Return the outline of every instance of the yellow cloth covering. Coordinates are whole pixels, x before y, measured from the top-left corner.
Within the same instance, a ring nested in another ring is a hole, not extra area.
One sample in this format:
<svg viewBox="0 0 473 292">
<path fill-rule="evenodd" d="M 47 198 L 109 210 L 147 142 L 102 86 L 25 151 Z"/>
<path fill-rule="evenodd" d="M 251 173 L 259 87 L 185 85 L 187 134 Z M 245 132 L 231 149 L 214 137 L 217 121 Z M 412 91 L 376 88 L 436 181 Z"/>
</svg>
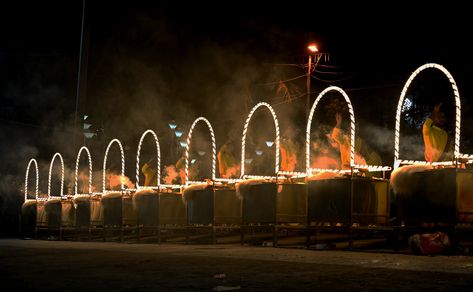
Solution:
<svg viewBox="0 0 473 292">
<path fill-rule="evenodd" d="M 429 162 L 434 162 L 439 161 L 444 151 L 448 151 L 447 146 L 448 139 L 448 135 L 446 131 L 438 127 L 433 124 L 433 120 L 431 118 L 427 118 L 423 125 L 423 129 L 422 129 L 424 141 L 425 149 L 424 156 L 425 154 L 425 160 Z"/>
<path fill-rule="evenodd" d="M 280 168 L 281 170 L 290 171 L 294 171 L 296 167 L 297 163 L 297 152 L 299 147 L 296 142 L 295 142 L 291 139 L 283 139 L 280 144 L 281 161 Z"/>
</svg>

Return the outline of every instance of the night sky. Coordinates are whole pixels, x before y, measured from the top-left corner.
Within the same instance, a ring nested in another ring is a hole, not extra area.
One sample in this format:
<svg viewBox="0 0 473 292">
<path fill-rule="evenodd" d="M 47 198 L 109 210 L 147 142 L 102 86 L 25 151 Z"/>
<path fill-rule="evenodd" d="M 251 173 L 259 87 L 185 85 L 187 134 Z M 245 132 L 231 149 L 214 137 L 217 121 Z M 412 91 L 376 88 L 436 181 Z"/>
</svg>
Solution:
<svg viewBox="0 0 473 292">
<path fill-rule="evenodd" d="M 222 2 L 217 4 L 196 2 L 128 1 L 87 1 L 85 13 L 88 32 L 87 59 L 77 107 L 79 53 L 81 37 L 82 1 L 19 1 L 3 6 L 0 13 L 0 156 L 0 190 L 3 201 L 2 212 L 7 212 L 7 205 L 20 200 L 26 166 L 29 158 L 39 159 L 41 188 L 45 192 L 49 161 L 55 152 L 63 153 L 67 167 L 73 168 L 77 152 L 84 141 L 81 137 L 74 139 L 73 128 L 76 110 L 80 129 L 83 114 L 87 114 L 98 136 L 86 142 L 93 152 L 95 169 L 100 171 L 104 149 L 111 139 L 119 138 L 127 150 L 127 174 L 133 176 L 136 148 L 141 133 L 149 127 L 157 132 L 162 145 L 163 156 L 168 158 L 171 133 L 166 123 L 174 119 L 185 132 L 196 117 L 205 116 L 210 120 L 216 132 L 217 145 L 221 145 L 229 135 L 237 136 L 238 144 L 245 119 L 254 104 L 265 100 L 273 105 L 281 121 L 281 129 L 293 126 L 303 134 L 305 125 L 305 91 L 307 54 L 306 47 L 309 41 L 317 42 L 320 52 L 329 53 L 330 59 L 321 61 L 312 76 L 312 101 L 326 86 L 335 85 L 345 89 L 352 101 L 360 131 L 383 156 L 386 165 L 392 164 L 395 110 L 402 87 L 414 69 L 430 61 L 445 66 L 456 80 L 462 101 L 462 153 L 473 153 L 473 112 L 471 100 L 472 52 L 468 11 L 463 1 L 448 1 L 441 5 L 426 3 L 415 7 L 400 1 L 384 1 L 376 6 L 347 4 L 342 1 L 330 1 L 331 5 L 310 1 L 267 2 L 253 1 Z M 433 99 L 445 101 L 447 109 L 453 107 L 453 96 L 444 82 L 427 82 L 439 79 L 427 75 L 425 81 L 416 82 L 412 94 L 428 108 Z M 281 80 L 292 96 L 289 102 L 277 90 Z"/>
</svg>

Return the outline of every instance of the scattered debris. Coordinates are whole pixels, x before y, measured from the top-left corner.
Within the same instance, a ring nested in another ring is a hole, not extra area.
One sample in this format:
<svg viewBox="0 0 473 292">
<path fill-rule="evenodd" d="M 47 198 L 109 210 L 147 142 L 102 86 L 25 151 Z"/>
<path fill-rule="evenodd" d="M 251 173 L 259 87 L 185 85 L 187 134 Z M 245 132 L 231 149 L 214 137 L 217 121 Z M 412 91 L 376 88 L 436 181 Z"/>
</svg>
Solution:
<svg viewBox="0 0 473 292">
<path fill-rule="evenodd" d="M 434 232 L 436 233 L 416 234 L 409 237 L 408 241 L 409 245 L 413 252 L 420 254 L 429 255 L 441 254 L 446 252 L 450 246 L 450 241 L 448 235 L 442 232 Z"/>
</svg>

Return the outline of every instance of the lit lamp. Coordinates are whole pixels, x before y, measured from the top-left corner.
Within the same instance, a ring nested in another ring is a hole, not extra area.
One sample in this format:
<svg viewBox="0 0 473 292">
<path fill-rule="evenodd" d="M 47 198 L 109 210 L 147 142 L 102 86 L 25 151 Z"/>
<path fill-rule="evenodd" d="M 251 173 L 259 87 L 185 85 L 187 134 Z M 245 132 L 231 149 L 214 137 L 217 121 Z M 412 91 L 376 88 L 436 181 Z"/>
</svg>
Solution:
<svg viewBox="0 0 473 292">
<path fill-rule="evenodd" d="M 175 130 L 175 136 L 178 138 L 180 138 L 183 134 L 184 133 L 180 130 Z"/>
<path fill-rule="evenodd" d="M 182 148 L 186 148 L 187 146 L 187 142 L 181 141 L 180 140 L 180 145 Z"/>
<path fill-rule="evenodd" d="M 174 120 L 168 123 L 168 124 L 171 130 L 174 130 L 177 126 L 177 125 Z"/>
<path fill-rule="evenodd" d="M 313 43 L 310 43 L 307 48 L 309 53 L 308 64 L 307 80 L 306 83 L 307 88 L 306 107 L 306 119 L 308 119 L 310 108 L 310 81 L 312 62 L 312 56 L 318 52 L 317 46 Z"/>
<path fill-rule="evenodd" d="M 265 141 L 266 144 L 268 148 L 272 147 L 274 143 L 274 141 Z"/>
<path fill-rule="evenodd" d="M 175 140 L 174 135 L 171 134 L 172 136 L 170 148 L 170 156 L 171 160 L 174 160 L 174 154 L 175 148 L 174 150 Z M 172 132 L 174 132 L 177 127 L 177 125 L 175 121 L 173 120 L 169 122 L 168 125 Z M 174 134 L 177 136 L 175 133 Z"/>
<path fill-rule="evenodd" d="M 264 153 L 263 152 L 262 150 L 255 150 L 256 155 L 260 156 Z"/>
<path fill-rule="evenodd" d="M 201 156 L 203 156 L 207 153 L 204 151 L 198 151 L 198 155 Z"/>
</svg>

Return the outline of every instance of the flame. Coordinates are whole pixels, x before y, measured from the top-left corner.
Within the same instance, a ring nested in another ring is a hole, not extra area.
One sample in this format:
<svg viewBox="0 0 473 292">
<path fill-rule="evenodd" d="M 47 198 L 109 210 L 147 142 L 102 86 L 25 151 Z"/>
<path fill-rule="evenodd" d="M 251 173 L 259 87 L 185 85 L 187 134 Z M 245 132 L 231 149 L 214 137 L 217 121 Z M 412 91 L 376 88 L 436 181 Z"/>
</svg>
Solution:
<svg viewBox="0 0 473 292">
<path fill-rule="evenodd" d="M 169 184 L 169 185 L 174 183 L 178 176 L 179 175 L 174 165 L 170 165 L 165 167 L 165 173 L 166 173 L 163 179 L 165 184 Z"/>
<path fill-rule="evenodd" d="M 238 164 L 234 166 L 228 166 L 224 172 L 220 174 L 222 178 L 237 178 L 240 172 L 240 165 Z"/>
<path fill-rule="evenodd" d="M 330 169 L 340 169 L 340 161 L 332 157 L 326 156 L 319 156 L 315 158 L 311 165 L 311 168 Z"/>
</svg>

